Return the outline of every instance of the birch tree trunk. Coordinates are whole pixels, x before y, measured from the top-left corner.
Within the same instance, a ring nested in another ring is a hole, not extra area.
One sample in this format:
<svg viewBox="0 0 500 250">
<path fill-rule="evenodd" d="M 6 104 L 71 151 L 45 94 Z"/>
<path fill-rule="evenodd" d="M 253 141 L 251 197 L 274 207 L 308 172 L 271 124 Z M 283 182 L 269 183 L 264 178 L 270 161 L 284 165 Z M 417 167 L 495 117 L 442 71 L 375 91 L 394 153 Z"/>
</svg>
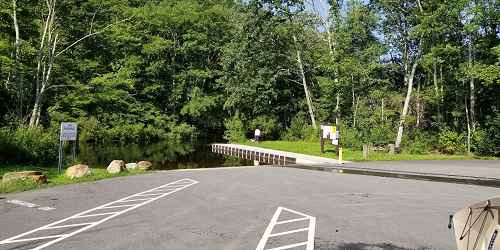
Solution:
<svg viewBox="0 0 500 250">
<path fill-rule="evenodd" d="M 418 81 L 417 85 L 417 89 L 416 106 L 416 127 L 419 128 L 420 126 L 421 111 L 420 96 L 420 81 Z"/>
<path fill-rule="evenodd" d="M 441 121 L 441 107 L 440 96 L 438 80 L 437 71 L 437 66 L 435 61 L 433 64 L 433 81 L 435 93 L 435 97 L 437 102 L 437 117 L 439 124 Z"/>
<path fill-rule="evenodd" d="M 440 104 L 443 104 L 444 102 L 444 89 L 443 84 L 444 86 L 443 75 L 442 64 L 440 64 L 440 84 L 441 82 L 440 89 Z"/>
<path fill-rule="evenodd" d="M 336 97 L 336 105 L 335 109 L 336 115 L 335 124 L 336 122 L 337 130 L 341 129 L 340 128 L 340 96 L 337 92 Z"/>
<path fill-rule="evenodd" d="M 57 39 L 58 35 L 56 33 L 53 39 L 52 46 L 48 54 L 49 60 L 46 65 L 42 66 L 43 70 L 42 77 L 40 85 L 40 89 L 36 92 L 36 97 L 32 112 L 30 119 L 29 127 L 36 127 L 39 125 L 40 121 L 41 112 L 43 96 L 45 92 L 48 87 L 50 77 L 52 70 L 55 57 L 54 57 L 57 44 Z"/>
<path fill-rule="evenodd" d="M 329 51 L 330 56 L 333 64 L 335 64 L 336 44 L 336 41 L 332 33 L 331 26 L 335 24 L 335 17 L 335 13 L 333 18 L 329 15 L 333 14 L 329 11 L 324 12 L 320 11 L 317 7 L 316 0 L 306 1 L 311 5 L 313 10 L 321 23 L 323 27 L 326 32 Z M 335 65 L 334 75 L 333 78 L 334 84 L 338 84 L 338 67 Z M 339 98 L 339 94 L 337 92 L 337 99 Z M 353 100 L 353 107 L 354 105 L 354 98 Z M 322 1 L 317 1 L 320 2 Z"/>
<path fill-rule="evenodd" d="M 14 54 L 14 61 L 12 71 L 12 80 L 16 86 L 18 98 L 18 114 L 20 119 L 22 119 L 23 113 L 23 84 L 22 79 L 18 76 L 18 72 L 20 60 L 20 35 L 18 22 L 17 15 L 17 0 L 12 0 L 12 15 L 13 23 L 15 34 L 15 40 L 14 45 L 15 49 Z"/>
<path fill-rule="evenodd" d="M 469 155 L 471 151 L 471 147 L 470 143 L 471 139 L 471 121 L 469 112 L 467 102 L 467 97 L 465 94 L 464 102 L 465 110 L 467 125 L 467 155 Z"/>
<path fill-rule="evenodd" d="M 35 99 L 31 113 L 29 124 L 29 127 L 35 127 L 39 125 L 41 112 L 41 107 L 44 93 L 47 88 L 47 84 L 49 83 L 50 76 L 55 56 L 55 51 L 57 43 L 57 35 L 55 26 L 55 19 L 56 17 L 55 12 L 56 0 L 46 1 L 48 14 L 44 26 L 44 30 L 40 41 L 40 45 L 37 58 L 37 67 L 35 79 L 36 83 L 35 95 Z"/>
<path fill-rule="evenodd" d="M 351 110 L 353 114 L 353 122 L 352 124 L 354 128 L 355 126 L 356 103 L 355 94 L 354 83 L 353 76 L 351 73 L 351 83 L 352 97 L 352 101 Z"/>
<path fill-rule="evenodd" d="M 472 130 L 474 133 L 476 124 L 475 117 L 475 85 L 474 78 L 471 76 L 469 80 L 470 92 L 470 123 L 472 126 Z M 473 57 L 472 38 L 471 39 L 470 43 L 469 41 L 468 52 L 468 62 L 469 70 L 472 71 L 473 69 L 474 60 Z"/>
<path fill-rule="evenodd" d="M 359 102 L 360 97 L 358 96 L 357 98 L 355 107 L 353 117 L 353 128 L 356 128 L 357 118 L 357 113 Z"/>
<path fill-rule="evenodd" d="M 385 107 L 384 102 L 384 98 L 382 98 L 381 103 L 381 123 L 383 123 L 385 119 L 384 118 L 384 105 Z"/>
<path fill-rule="evenodd" d="M 402 113 L 400 117 L 399 125 L 398 127 L 398 131 L 395 143 L 395 148 L 399 151 L 401 150 L 400 149 L 403 133 L 404 132 L 405 120 L 408 112 L 413 86 L 414 77 L 416 69 L 418 65 L 418 60 L 418 56 L 413 64 L 411 71 L 405 73 L 405 79 L 407 82 L 407 91 L 405 100 Z"/>
<path fill-rule="evenodd" d="M 312 99 L 311 99 L 307 84 L 306 78 L 302 61 L 300 49 L 299 50 L 297 39 L 295 35 L 293 35 L 293 40 L 295 45 L 296 51 L 297 61 L 299 66 L 300 74 L 302 79 L 302 83 L 304 90 L 308 107 L 308 111 L 310 116 L 311 122 L 313 127 L 316 128 L 316 122 L 313 108 L 312 103 Z"/>
<path fill-rule="evenodd" d="M 405 52 L 406 56 L 405 61 L 405 83 L 407 86 L 407 91 L 402 113 L 400 117 L 399 125 L 398 127 L 398 131 L 395 143 L 395 148 L 397 152 L 400 152 L 401 143 L 404 130 L 405 122 L 409 107 L 412 92 L 415 73 L 422 53 L 422 38 L 420 38 L 417 50 L 417 54 L 413 59 L 412 69 L 408 72 L 408 68 L 410 59 L 408 51 L 409 49 L 407 42 L 405 45 Z M 422 13 L 424 12 L 420 0 L 417 0 L 420 12 Z"/>
<path fill-rule="evenodd" d="M 331 32 L 327 27 L 327 37 L 329 48 L 329 52 L 332 59 L 332 61 L 334 61 L 335 55 L 335 43 L 333 39 L 332 38 Z"/>
</svg>

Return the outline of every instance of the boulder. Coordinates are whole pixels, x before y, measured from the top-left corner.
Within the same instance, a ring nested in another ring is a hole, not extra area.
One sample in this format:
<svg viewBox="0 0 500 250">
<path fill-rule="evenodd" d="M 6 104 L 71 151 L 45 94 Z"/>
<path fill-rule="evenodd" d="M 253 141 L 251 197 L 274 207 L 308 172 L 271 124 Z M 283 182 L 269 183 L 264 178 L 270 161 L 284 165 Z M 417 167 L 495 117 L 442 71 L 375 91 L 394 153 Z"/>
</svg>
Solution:
<svg viewBox="0 0 500 250">
<path fill-rule="evenodd" d="M 125 164 L 126 163 L 122 160 L 113 160 L 109 165 L 107 168 L 107 172 L 113 174 L 119 173 L 123 171 L 126 171 Z"/>
<path fill-rule="evenodd" d="M 138 167 L 137 163 L 127 163 L 126 165 L 126 169 L 131 170 L 136 169 Z"/>
<path fill-rule="evenodd" d="M 91 174 L 91 170 L 88 165 L 78 164 L 79 165 L 75 165 L 68 168 L 67 169 L 65 173 L 66 176 L 72 179 L 75 178 L 80 178 Z"/>
<path fill-rule="evenodd" d="M 47 177 L 44 175 L 34 175 L 29 177 L 35 182 L 39 184 L 46 183 L 47 181 Z"/>
<path fill-rule="evenodd" d="M 152 163 L 149 161 L 141 161 L 137 163 L 139 169 L 146 170 L 150 170 L 152 167 Z"/>
<path fill-rule="evenodd" d="M 38 171 L 23 171 L 19 172 L 9 172 L 4 174 L 2 178 L 2 183 L 5 183 L 13 181 L 18 181 L 23 180 L 21 181 L 27 180 L 31 180 L 39 184 L 41 184 L 47 182 L 47 180 L 46 176 L 44 176 L 42 172 Z"/>
</svg>

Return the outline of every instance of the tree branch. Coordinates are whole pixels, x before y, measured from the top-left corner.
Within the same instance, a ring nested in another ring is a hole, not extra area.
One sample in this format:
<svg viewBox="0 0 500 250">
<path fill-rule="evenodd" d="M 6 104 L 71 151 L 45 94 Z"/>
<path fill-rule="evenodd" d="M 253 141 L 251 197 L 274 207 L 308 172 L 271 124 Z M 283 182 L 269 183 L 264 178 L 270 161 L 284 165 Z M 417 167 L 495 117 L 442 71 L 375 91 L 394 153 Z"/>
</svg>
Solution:
<svg viewBox="0 0 500 250">
<path fill-rule="evenodd" d="M 52 88 L 67 87 L 82 87 L 87 89 L 91 89 L 91 87 L 89 86 L 85 86 L 73 84 L 74 85 L 52 85 L 46 88 L 45 91 L 50 89 Z"/>
<path fill-rule="evenodd" d="M 92 36 L 100 34 L 104 32 L 109 28 L 120 23 L 127 21 L 133 18 L 133 16 L 116 22 L 108 25 L 101 30 L 96 32 L 90 33 L 82 37 L 71 44 L 65 48 L 61 51 L 56 54 L 55 57 L 57 57 L 65 52 L 82 41 Z"/>
</svg>

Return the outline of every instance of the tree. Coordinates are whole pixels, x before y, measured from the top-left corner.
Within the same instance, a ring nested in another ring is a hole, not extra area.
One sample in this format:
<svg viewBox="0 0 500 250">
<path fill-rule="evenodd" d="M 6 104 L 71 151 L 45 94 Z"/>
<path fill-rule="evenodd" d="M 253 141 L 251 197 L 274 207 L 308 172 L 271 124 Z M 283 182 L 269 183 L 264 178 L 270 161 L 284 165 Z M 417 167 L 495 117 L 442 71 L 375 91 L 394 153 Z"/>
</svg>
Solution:
<svg viewBox="0 0 500 250">
<path fill-rule="evenodd" d="M 420 1 L 389 1 L 381 0 L 376 2 L 385 17 L 384 24 L 384 34 L 389 42 L 390 49 L 394 51 L 397 56 L 402 68 L 404 79 L 404 84 L 407 88 L 406 95 L 399 122 L 397 136 L 395 140 L 395 149 L 400 150 L 406 119 L 410 105 L 416 71 L 424 49 L 424 38 L 420 32 L 415 28 L 419 26 L 421 16 L 424 14 L 424 9 Z"/>
</svg>

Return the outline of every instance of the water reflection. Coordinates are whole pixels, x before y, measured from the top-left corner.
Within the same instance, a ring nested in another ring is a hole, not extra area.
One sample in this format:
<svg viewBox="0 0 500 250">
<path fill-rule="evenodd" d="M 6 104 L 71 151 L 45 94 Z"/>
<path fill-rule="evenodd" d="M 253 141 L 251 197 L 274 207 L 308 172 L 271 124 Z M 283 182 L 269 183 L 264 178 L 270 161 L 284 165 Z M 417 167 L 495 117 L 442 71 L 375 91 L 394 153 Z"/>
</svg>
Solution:
<svg viewBox="0 0 500 250">
<path fill-rule="evenodd" d="M 153 169 L 182 169 L 203 168 L 229 166 L 235 166 L 252 165 L 252 162 L 234 157 L 230 157 L 216 154 L 211 152 L 210 148 L 205 144 L 199 144 L 190 142 L 184 143 L 166 141 L 145 145 L 133 144 L 121 145 L 80 143 L 76 161 L 90 165 L 92 167 L 105 167 L 113 160 L 123 160 L 126 162 L 137 162 L 143 160 L 147 160 L 153 162 Z"/>
</svg>

